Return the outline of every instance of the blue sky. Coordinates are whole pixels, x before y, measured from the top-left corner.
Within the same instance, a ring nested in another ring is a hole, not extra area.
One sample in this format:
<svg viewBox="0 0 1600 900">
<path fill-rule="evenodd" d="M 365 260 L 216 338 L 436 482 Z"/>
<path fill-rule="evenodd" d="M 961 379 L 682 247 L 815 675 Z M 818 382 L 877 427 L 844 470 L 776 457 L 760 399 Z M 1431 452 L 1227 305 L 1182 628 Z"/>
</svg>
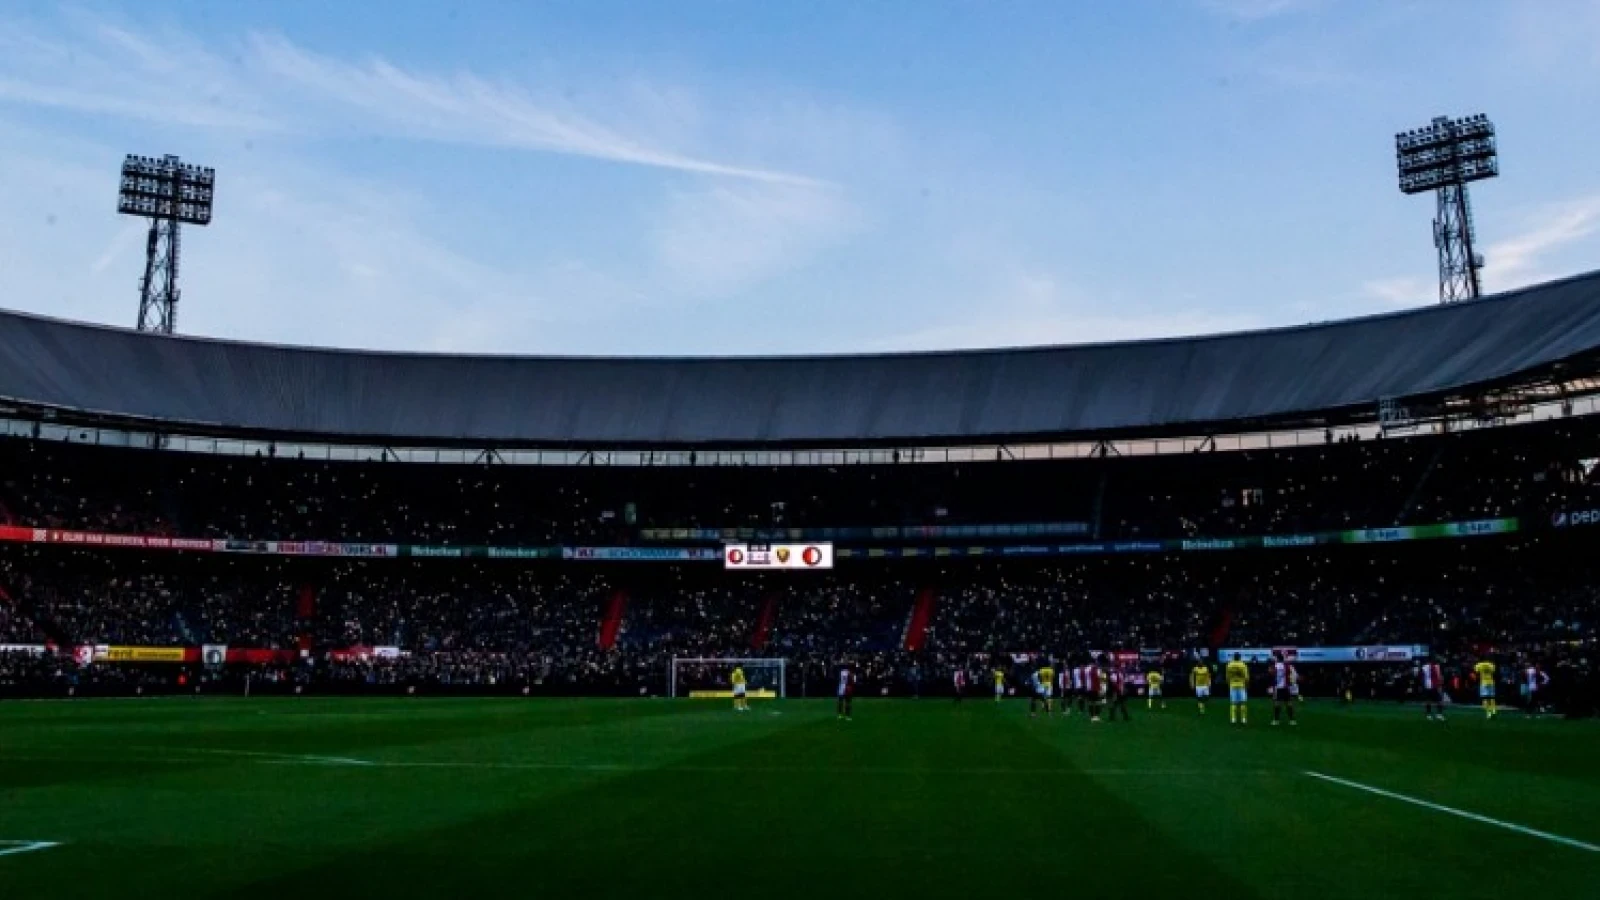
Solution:
<svg viewBox="0 0 1600 900">
<path fill-rule="evenodd" d="M 1441 114 L 1489 113 L 1501 130 L 1502 178 L 1474 188 L 1488 287 L 1498 290 L 1600 267 L 1600 75 L 1600 2 L 1253 0 L 970 2 L 159 3 L 73 5 L 13 1 L 0 8 L 0 282 L 9 306 L 68 317 L 130 325 L 144 248 L 141 223 L 114 215 L 115 175 L 123 153 L 177 153 L 220 171 L 215 224 L 185 232 L 181 331 L 260 340 L 398 349 L 584 354 L 838 352 L 1115 340 L 1288 324 L 1389 310 L 1432 300 L 1431 199 L 1400 196 L 1394 185 L 1392 134 Z"/>
</svg>

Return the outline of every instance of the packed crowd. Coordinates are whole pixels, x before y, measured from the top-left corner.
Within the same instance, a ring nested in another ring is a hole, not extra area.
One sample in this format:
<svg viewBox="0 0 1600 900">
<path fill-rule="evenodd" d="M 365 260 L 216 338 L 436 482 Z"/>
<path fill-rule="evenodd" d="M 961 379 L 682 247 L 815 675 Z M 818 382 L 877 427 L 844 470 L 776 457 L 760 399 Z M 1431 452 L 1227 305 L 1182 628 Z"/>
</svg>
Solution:
<svg viewBox="0 0 1600 900">
<path fill-rule="evenodd" d="M 1424 644 L 1452 657 L 1491 652 L 1537 656 L 1588 671 L 1600 638 L 1600 573 L 1585 555 L 1589 534 L 1566 532 L 1380 546 L 1087 558 L 1062 563 L 905 561 L 855 564 L 826 575 L 730 577 L 713 565 L 582 566 L 467 560 L 328 560 L 165 555 L 42 546 L 0 548 L 0 575 L 8 590 L 0 605 L 0 644 L 266 647 L 305 651 L 319 683 L 337 685 L 523 686 L 538 692 L 660 693 L 672 657 L 783 657 L 799 678 L 821 678 L 839 659 L 857 660 L 868 683 L 897 693 L 918 690 L 917 681 L 942 686 L 955 669 L 1017 653 L 1075 654 L 1091 649 L 1155 650 L 1183 654 L 1223 646 Z M 329 651 L 371 646 L 394 647 L 397 659 L 328 662 Z"/>
<path fill-rule="evenodd" d="M 518 546 L 639 543 L 642 530 L 669 528 L 801 528 L 1074 523 L 1085 535 L 1108 540 L 1295 533 L 1521 515 L 1539 519 L 1555 509 L 1600 499 L 1591 470 L 1600 452 L 1600 421 L 1582 418 L 1507 428 L 1259 451 L 949 464 L 658 467 L 338 462 L 132 450 L 13 438 L 0 439 L 0 524 L 216 538 Z"/>
<path fill-rule="evenodd" d="M 1600 594 L 1584 531 L 1527 528 L 1521 534 L 1394 544 L 996 561 L 955 559 L 845 561 L 830 575 L 730 577 L 714 564 L 579 564 L 537 560 L 419 559 L 356 560 L 168 553 L 26 544 L 0 545 L 0 645 L 230 646 L 304 651 L 303 662 L 249 672 L 262 689 L 498 688 L 545 692 L 660 693 L 672 657 L 783 656 L 798 690 L 826 690 L 827 670 L 843 658 L 857 662 L 869 689 L 913 693 L 1015 653 L 1073 654 L 1089 649 L 1148 649 L 1185 654 L 1220 646 L 1426 644 L 1447 653 L 1535 655 L 1576 672 L 1593 671 Z M 636 543 L 652 527 L 820 527 L 1077 521 L 1099 539 L 1286 533 L 1520 515 L 1525 523 L 1599 503 L 1593 461 L 1600 452 L 1600 422 L 1580 419 L 1408 440 L 1341 441 L 1291 450 L 1042 462 L 766 468 L 638 468 L 334 463 L 121 450 L 0 438 L 0 524 L 216 537 L 532 545 L 553 542 Z M 0 682 L 143 686 L 172 672 L 75 663 L 68 653 L 3 652 Z M 395 647 L 388 659 L 329 660 L 330 649 Z M 240 673 L 199 668 L 183 673 L 196 689 Z"/>
</svg>

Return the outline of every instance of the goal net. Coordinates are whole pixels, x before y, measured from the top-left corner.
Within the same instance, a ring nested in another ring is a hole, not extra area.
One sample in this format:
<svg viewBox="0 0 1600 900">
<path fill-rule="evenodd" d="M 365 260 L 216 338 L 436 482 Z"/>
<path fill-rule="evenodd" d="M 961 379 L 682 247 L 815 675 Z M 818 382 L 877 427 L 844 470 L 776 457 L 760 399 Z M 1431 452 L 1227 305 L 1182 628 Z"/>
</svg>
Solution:
<svg viewBox="0 0 1600 900">
<path fill-rule="evenodd" d="M 785 681 L 787 659 L 781 658 L 673 658 L 668 676 L 668 696 L 698 699 L 729 698 L 733 697 L 732 676 L 735 668 L 742 668 L 745 676 L 747 697 L 754 699 L 782 698 L 786 696 Z"/>
</svg>

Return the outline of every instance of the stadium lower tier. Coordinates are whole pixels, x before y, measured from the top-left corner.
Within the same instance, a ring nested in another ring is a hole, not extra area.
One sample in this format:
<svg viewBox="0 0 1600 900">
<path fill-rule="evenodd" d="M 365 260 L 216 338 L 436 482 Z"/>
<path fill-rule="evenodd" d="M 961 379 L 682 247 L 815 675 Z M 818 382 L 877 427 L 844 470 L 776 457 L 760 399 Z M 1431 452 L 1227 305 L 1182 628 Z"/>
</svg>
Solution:
<svg viewBox="0 0 1600 900">
<path fill-rule="evenodd" d="M 238 557 L 23 545 L 0 548 L 0 645 L 13 645 L 0 667 L 8 692 L 241 690 L 247 674 L 256 690 L 665 694 L 671 659 L 681 657 L 769 657 L 789 660 L 786 688 L 792 695 L 828 693 L 831 667 L 855 661 L 867 694 L 945 694 L 960 669 L 974 692 L 989 690 L 993 668 L 1005 668 L 1010 692 L 1021 689 L 1027 664 L 1041 656 L 1064 661 L 1095 651 L 1132 653 L 1130 668 L 1167 667 L 1168 684 L 1186 686 L 1189 662 L 1225 647 L 1423 645 L 1459 672 L 1482 655 L 1499 657 L 1507 673 L 1529 660 L 1567 684 L 1582 684 L 1593 670 L 1600 598 L 1588 535 L 1576 532 L 1390 545 L 1075 560 L 1065 564 L 953 560 L 858 562 L 827 573 L 734 575 L 713 566 L 571 564 L 488 560 L 344 560 Z M 1409 690 L 1408 674 L 1363 664 L 1354 668 L 1305 666 L 1307 692 L 1391 697 Z M 195 655 L 202 646 L 282 651 L 251 666 L 208 666 Z M 190 655 L 135 665 L 95 655 L 95 647 L 192 648 Z M 383 660 L 351 648 L 387 647 Z"/>
</svg>

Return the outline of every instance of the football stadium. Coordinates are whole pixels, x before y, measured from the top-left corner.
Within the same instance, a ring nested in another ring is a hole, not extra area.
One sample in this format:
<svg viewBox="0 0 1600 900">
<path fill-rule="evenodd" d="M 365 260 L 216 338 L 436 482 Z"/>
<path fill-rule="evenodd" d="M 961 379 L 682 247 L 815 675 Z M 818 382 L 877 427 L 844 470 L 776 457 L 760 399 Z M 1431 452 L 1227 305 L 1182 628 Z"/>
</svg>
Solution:
<svg viewBox="0 0 1600 900">
<path fill-rule="evenodd" d="M 1545 896 L 1588 896 L 1600 882 L 1596 648 L 1600 346 L 1600 273 L 1466 302 L 1306 327 L 1188 339 L 1040 349 L 812 358 L 570 359 L 362 353 L 238 343 L 1 313 L 0 697 L 0 728 L 0 874 L 6 895 L 459 896 L 472 892 L 686 896 L 733 889 L 786 896 L 1082 892 L 1500 897 L 1510 885 Z"/>
<path fill-rule="evenodd" d="M 0 568 L 0 898 L 948 898 L 1600 898 L 1600 270 L 1600 176 L 1588 149 L 1600 135 L 1600 8 L 1325 2 L 1034 3 L 128 4 L 0 9 Z M 1367 136 L 1482 97 L 1502 110 L 1519 180 L 1474 211 L 1468 189 L 1500 174 L 1497 128 L 1487 115 L 1442 116 L 1378 142 Z M 1433 202 L 1432 252 L 1421 243 L 1421 194 Z M 1374 215 L 1379 196 L 1417 221 Z"/>
</svg>

